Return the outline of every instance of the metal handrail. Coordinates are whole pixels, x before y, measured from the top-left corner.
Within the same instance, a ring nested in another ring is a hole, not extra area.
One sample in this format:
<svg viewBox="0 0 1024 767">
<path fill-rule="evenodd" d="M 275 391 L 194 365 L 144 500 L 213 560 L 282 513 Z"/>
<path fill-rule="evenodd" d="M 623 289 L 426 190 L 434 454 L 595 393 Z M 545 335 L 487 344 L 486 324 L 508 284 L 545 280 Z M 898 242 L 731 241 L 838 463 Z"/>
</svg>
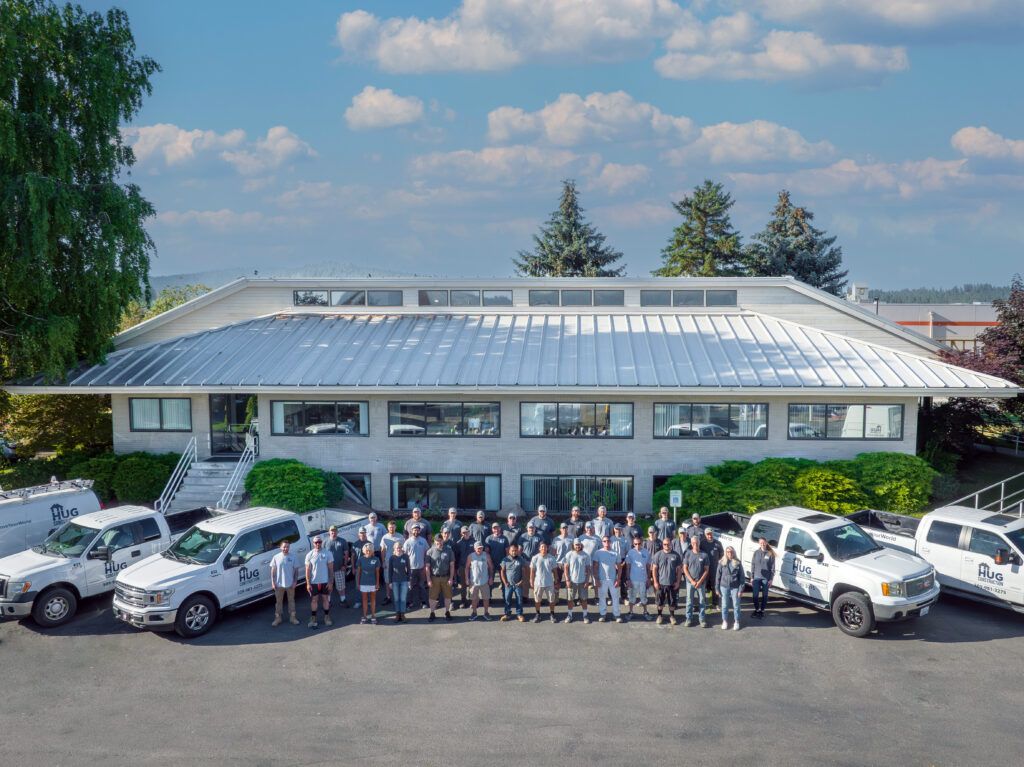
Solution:
<svg viewBox="0 0 1024 767">
<path fill-rule="evenodd" d="M 1018 506 L 1018 513 L 1024 514 L 1024 486 L 1007 494 L 1007 485 L 1018 480 L 1024 481 L 1024 471 L 977 491 L 957 500 L 945 505 L 952 506 L 963 505 L 985 510 L 994 508 L 995 511 L 1001 512 L 1013 506 Z M 981 503 L 982 494 L 999 489 L 999 497 L 983 505 Z"/>
<path fill-rule="evenodd" d="M 179 488 L 192 463 L 197 459 L 197 438 L 193 436 L 185 448 L 160 497 L 155 501 L 154 506 L 156 511 L 163 513 L 166 508 Z"/>
<path fill-rule="evenodd" d="M 222 509 L 227 509 L 230 502 L 240 483 L 245 472 L 246 467 L 254 463 L 256 453 L 254 440 L 247 440 L 247 444 L 240 457 L 232 473 L 221 497 L 217 504 L 217 508 Z"/>
</svg>

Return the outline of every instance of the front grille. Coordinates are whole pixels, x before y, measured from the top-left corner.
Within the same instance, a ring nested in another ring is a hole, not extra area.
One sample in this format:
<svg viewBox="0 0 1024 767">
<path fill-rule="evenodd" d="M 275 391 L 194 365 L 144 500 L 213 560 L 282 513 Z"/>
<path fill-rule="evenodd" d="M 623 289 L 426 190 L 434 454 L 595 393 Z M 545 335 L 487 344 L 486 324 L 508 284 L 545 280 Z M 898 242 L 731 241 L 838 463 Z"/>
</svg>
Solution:
<svg viewBox="0 0 1024 767">
<path fill-rule="evenodd" d="M 6 598 L 6 591 L 7 587 L 8 579 L 4 577 L 0 577 L 0 598 Z"/>
<path fill-rule="evenodd" d="M 119 583 L 115 585 L 115 592 L 117 597 L 126 604 L 138 607 L 146 607 L 148 603 L 144 590 Z"/>
<path fill-rule="evenodd" d="M 934 574 L 930 573 L 924 576 L 913 579 L 906 582 L 906 591 L 907 597 L 915 597 L 924 593 L 932 589 L 934 584 Z"/>
</svg>

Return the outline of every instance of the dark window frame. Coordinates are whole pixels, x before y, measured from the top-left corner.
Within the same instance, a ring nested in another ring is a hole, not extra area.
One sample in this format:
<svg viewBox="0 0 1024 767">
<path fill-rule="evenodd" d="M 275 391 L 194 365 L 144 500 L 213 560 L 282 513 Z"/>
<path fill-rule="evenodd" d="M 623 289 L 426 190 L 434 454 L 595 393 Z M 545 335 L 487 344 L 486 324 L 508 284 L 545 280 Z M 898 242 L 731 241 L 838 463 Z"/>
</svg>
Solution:
<svg viewBox="0 0 1024 767">
<path fill-rule="evenodd" d="M 129 397 L 129 428 L 130 432 L 150 433 L 192 433 L 194 429 L 192 414 L 192 402 L 190 397 Z M 187 401 L 189 404 L 188 412 L 189 416 L 189 427 L 186 429 L 175 429 L 163 427 L 164 418 L 162 402 L 166 400 Z M 159 402 L 158 409 L 160 423 L 160 427 L 155 429 L 149 428 L 137 428 L 134 423 L 134 413 L 132 407 L 132 403 L 136 400 L 155 400 Z"/>
<path fill-rule="evenodd" d="M 293 305 L 303 307 L 315 307 L 322 306 L 329 307 L 331 303 L 330 289 L 297 289 L 293 291 Z M 300 302 L 298 298 L 300 293 L 311 294 L 324 294 L 324 303 L 314 302 Z"/>
<path fill-rule="evenodd" d="M 420 400 L 388 400 L 387 405 L 387 417 L 388 437 L 417 439 L 424 438 L 432 438 L 451 439 L 466 438 L 470 439 L 479 438 L 491 439 L 500 438 L 502 425 L 501 401 L 443 400 L 428 401 Z M 496 406 L 498 415 L 497 432 L 493 434 L 431 434 L 425 430 L 421 433 L 391 433 L 392 423 L 391 419 L 392 405 L 402 405 L 427 406 L 432 404 L 459 404 L 461 409 L 460 420 L 461 428 L 465 431 L 465 425 L 467 405 L 483 405 Z"/>
<path fill-rule="evenodd" d="M 368 437 L 370 433 L 370 402 L 363 400 L 295 400 L 291 399 L 283 400 L 270 400 L 270 435 L 276 437 L 294 437 L 298 438 L 319 437 Z M 333 405 L 335 409 L 335 423 L 337 423 L 337 412 L 339 404 L 354 405 L 365 405 L 367 414 L 366 432 L 357 431 L 348 433 L 334 432 L 306 432 L 305 416 L 303 419 L 302 432 L 298 433 L 274 431 L 274 407 L 276 403 L 287 404 L 300 404 L 304 409 L 306 405 Z"/>
<path fill-rule="evenodd" d="M 636 475 L 628 474 L 591 474 L 571 473 L 559 474 L 537 473 L 520 473 L 520 506 L 527 508 L 523 505 L 524 495 L 524 484 L 527 477 L 534 479 L 552 479 L 559 480 L 563 478 L 602 479 L 629 479 L 629 502 L 627 506 L 627 512 L 608 512 L 612 514 L 627 513 L 632 510 L 635 514 L 636 482 Z M 552 513 L 567 513 L 570 509 L 561 510 L 549 509 Z M 580 507 L 585 510 L 590 508 L 581 502 Z"/>
<path fill-rule="evenodd" d="M 594 401 L 581 400 L 577 401 L 553 401 L 543 400 L 539 401 L 523 400 L 519 402 L 519 437 L 523 439 L 563 439 L 604 440 L 608 439 L 619 440 L 625 440 L 634 439 L 636 433 L 635 422 L 636 404 L 632 402 Z M 581 405 L 597 405 L 629 405 L 631 414 L 630 421 L 631 429 L 629 435 L 596 435 L 524 434 L 523 429 L 522 409 L 524 405 L 555 405 L 555 420 L 556 426 L 560 421 L 560 410 L 563 405 Z"/>
<path fill-rule="evenodd" d="M 499 473 L 485 472 L 424 472 L 406 471 L 404 472 L 393 472 L 389 474 L 389 491 L 391 511 L 397 513 L 410 511 L 408 508 L 397 506 L 395 478 L 405 476 L 422 476 L 427 478 L 427 484 L 428 490 L 430 485 L 429 478 L 433 476 L 454 477 L 461 477 L 463 485 L 467 476 L 477 476 L 485 478 L 498 477 L 498 506 L 494 509 L 472 509 L 468 507 L 456 507 L 459 511 L 482 510 L 486 512 L 500 511 L 502 507 L 503 475 Z M 486 494 L 486 480 L 484 486 Z"/>
<path fill-rule="evenodd" d="M 833 402 L 824 403 L 804 402 L 786 402 L 786 439 L 798 442 L 815 442 L 819 441 L 840 442 L 866 442 L 871 443 L 894 442 L 905 442 L 906 408 L 904 404 L 891 402 L 875 403 L 849 402 Z M 826 424 L 825 435 L 820 437 L 793 437 L 790 432 L 790 426 L 792 422 L 791 407 L 814 407 L 816 406 L 824 406 L 827 412 L 830 408 L 839 407 L 860 406 L 865 408 L 865 415 L 862 421 L 862 436 L 856 437 L 828 436 L 827 419 Z M 866 436 L 867 421 L 866 410 L 867 406 L 894 407 L 900 407 L 900 432 L 898 437 L 872 437 Z"/>
<path fill-rule="evenodd" d="M 702 402 L 686 401 L 684 402 L 653 402 L 652 407 L 652 438 L 658 440 L 681 441 L 699 441 L 710 440 L 733 441 L 740 440 L 761 441 L 769 439 L 770 429 L 770 402 Z M 765 433 L 763 437 L 753 436 L 731 436 L 733 435 L 707 437 L 658 435 L 656 431 L 656 408 L 660 406 L 678 406 L 683 405 L 691 407 L 695 405 L 725 405 L 729 407 L 729 419 L 732 420 L 732 408 L 743 406 L 763 406 L 765 410 Z"/>
</svg>

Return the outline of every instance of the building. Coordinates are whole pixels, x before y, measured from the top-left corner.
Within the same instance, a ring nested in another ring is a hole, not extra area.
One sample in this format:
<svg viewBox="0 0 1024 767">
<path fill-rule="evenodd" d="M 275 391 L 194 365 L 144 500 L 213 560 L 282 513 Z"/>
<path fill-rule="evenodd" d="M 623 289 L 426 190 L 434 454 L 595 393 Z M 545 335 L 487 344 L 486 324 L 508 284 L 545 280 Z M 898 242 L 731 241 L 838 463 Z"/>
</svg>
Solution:
<svg viewBox="0 0 1024 767">
<path fill-rule="evenodd" d="M 730 459 L 758 460 L 770 456 L 846 458 L 872 450 L 915 452 L 918 402 L 932 396 L 1010 397 L 1020 390 L 1009 382 L 939 362 L 940 344 L 862 308 L 788 278 L 421 280 L 237 280 L 120 334 L 105 363 L 72 371 L 62 386 L 35 380 L 6 387 L 14 393 L 109 393 L 112 397 L 115 450 L 181 451 L 195 437 L 199 459 L 238 459 L 250 421 L 258 419 L 260 459 L 289 456 L 340 474 L 377 509 L 406 509 L 414 504 L 487 510 L 544 503 L 553 510 L 604 503 L 613 511 L 649 512 L 653 489 L 660 478 Z"/>
</svg>

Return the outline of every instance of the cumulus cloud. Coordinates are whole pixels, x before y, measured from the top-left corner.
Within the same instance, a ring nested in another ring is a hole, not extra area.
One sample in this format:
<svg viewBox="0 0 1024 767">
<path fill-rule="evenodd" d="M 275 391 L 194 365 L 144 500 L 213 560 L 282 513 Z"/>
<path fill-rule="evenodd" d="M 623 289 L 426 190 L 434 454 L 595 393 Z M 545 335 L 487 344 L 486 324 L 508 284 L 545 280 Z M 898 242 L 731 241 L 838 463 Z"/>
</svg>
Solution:
<svg viewBox="0 0 1024 767">
<path fill-rule="evenodd" d="M 279 167 L 289 161 L 304 157 L 315 157 L 316 153 L 312 147 L 284 126 L 276 126 L 269 129 L 265 137 L 254 142 L 239 150 L 222 152 L 220 157 L 243 175 L 254 175 Z"/>
<path fill-rule="evenodd" d="M 917 30 L 969 25 L 995 25 L 1009 23 L 1019 27 L 1021 21 L 1019 0 L 758 0 L 756 6 L 765 18 L 788 23 L 829 24 L 848 19 L 853 19 L 876 25 L 884 25 L 903 30 Z"/>
<path fill-rule="evenodd" d="M 199 154 L 206 151 L 227 149 L 239 146 L 245 139 L 245 132 L 237 128 L 222 134 L 211 130 L 187 130 L 176 125 L 167 123 L 160 123 L 148 126 L 124 127 L 121 132 L 125 142 L 132 146 L 137 162 L 142 165 L 161 160 L 168 166 L 177 165 L 193 159 Z"/>
<path fill-rule="evenodd" d="M 640 164 L 625 165 L 614 163 L 607 163 L 601 169 L 599 174 L 589 182 L 588 187 L 592 189 L 600 190 L 612 195 L 625 191 L 647 181 L 650 177 L 650 170 L 647 166 Z"/>
<path fill-rule="evenodd" d="M 344 117 L 349 127 L 354 130 L 362 130 L 394 127 L 418 122 L 424 115 L 424 105 L 420 98 L 399 96 L 390 89 L 385 88 L 381 89 L 368 85 L 362 91 L 353 97 L 351 105 L 345 110 Z"/>
<path fill-rule="evenodd" d="M 594 157 L 585 158 L 569 150 L 525 145 L 513 145 L 498 147 L 489 147 L 476 151 L 467 149 L 448 152 L 436 152 L 414 158 L 409 166 L 415 176 L 453 176 L 466 181 L 481 183 L 515 184 L 531 178 L 548 178 L 577 170 L 587 163 L 594 165 L 599 159 Z"/>
<path fill-rule="evenodd" d="M 165 226 L 175 228 L 191 228 L 196 227 L 220 232 L 259 229 L 282 225 L 300 225 L 306 223 L 306 219 L 281 216 L 269 216 L 259 211 L 238 211 L 225 208 L 217 210 L 205 210 L 163 211 L 156 216 L 156 222 Z"/>
<path fill-rule="evenodd" d="M 828 141 L 810 142 L 795 130 L 766 120 L 755 120 L 745 123 L 724 122 L 700 128 L 699 136 L 692 143 L 666 152 L 665 156 L 673 165 L 680 165 L 694 158 L 704 158 L 715 164 L 731 162 L 742 163 L 752 163 L 779 160 L 801 162 L 818 161 L 831 157 L 836 150 Z"/>
<path fill-rule="evenodd" d="M 984 126 L 973 127 L 969 126 L 959 130 L 951 137 L 951 145 L 964 156 L 970 158 L 980 158 L 992 160 L 1007 160 L 1024 161 L 1024 140 L 1007 138 Z"/>
<path fill-rule="evenodd" d="M 616 205 L 596 207 L 593 211 L 594 216 L 602 221 L 607 221 L 614 225 L 626 228 L 633 228 L 662 225 L 672 221 L 676 215 L 669 201 L 649 200 L 641 200 L 634 202 Z"/>
</svg>

